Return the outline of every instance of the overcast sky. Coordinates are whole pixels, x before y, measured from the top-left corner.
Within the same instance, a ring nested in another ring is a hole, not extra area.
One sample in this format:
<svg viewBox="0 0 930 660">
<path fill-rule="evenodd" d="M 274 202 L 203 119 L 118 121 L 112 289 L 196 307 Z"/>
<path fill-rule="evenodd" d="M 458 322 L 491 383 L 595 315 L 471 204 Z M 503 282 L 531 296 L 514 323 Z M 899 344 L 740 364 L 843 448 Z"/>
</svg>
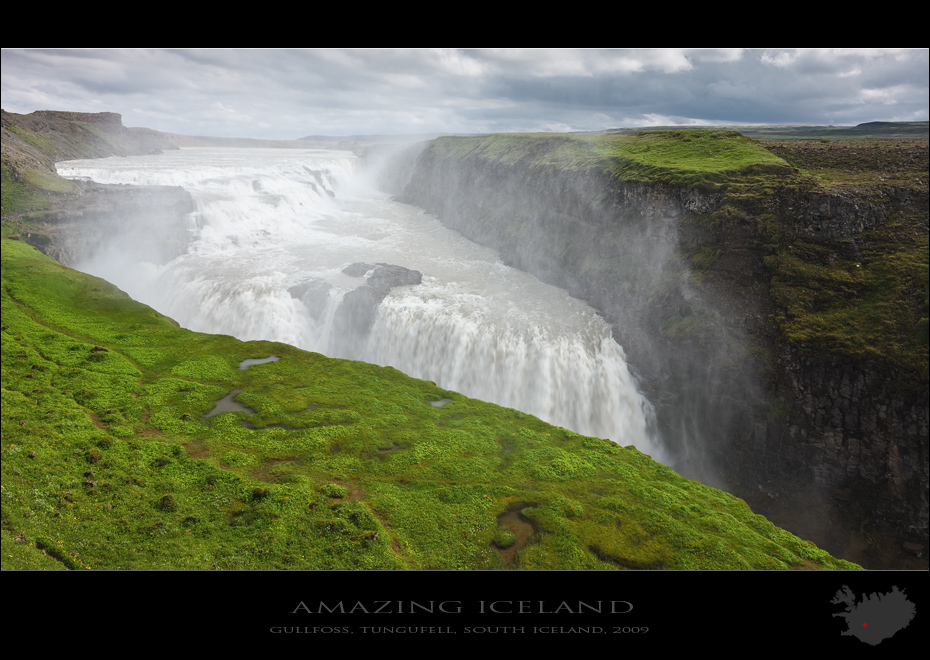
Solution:
<svg viewBox="0 0 930 660">
<path fill-rule="evenodd" d="M 44 109 L 120 113 L 124 124 L 190 135 L 292 139 L 310 135 L 461 133 L 595 130 L 617 127 L 718 124 L 821 124 L 848 125 L 877 120 L 928 120 L 928 49 L 679 49 L 543 50 L 497 49 L 316 50 L 2 49 L 2 108 L 20 114 Z"/>
</svg>

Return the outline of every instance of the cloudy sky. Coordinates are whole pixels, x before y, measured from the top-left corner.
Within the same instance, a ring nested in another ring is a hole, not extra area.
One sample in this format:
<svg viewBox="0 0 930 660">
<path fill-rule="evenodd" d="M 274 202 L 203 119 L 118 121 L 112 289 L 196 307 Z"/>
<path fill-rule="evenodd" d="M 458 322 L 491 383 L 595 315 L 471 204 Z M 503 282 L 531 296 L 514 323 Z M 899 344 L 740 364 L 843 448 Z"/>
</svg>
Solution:
<svg viewBox="0 0 930 660">
<path fill-rule="evenodd" d="M 616 127 L 718 124 L 821 124 L 848 125 L 877 120 L 928 120 L 928 49 L 682 49 L 538 50 L 504 49 L 308 50 L 2 49 L 2 107 L 9 112 L 24 113 L 45 109 L 121 113 L 124 124 L 190 135 L 291 139 L 311 135 L 458 133 L 594 130 Z"/>
</svg>

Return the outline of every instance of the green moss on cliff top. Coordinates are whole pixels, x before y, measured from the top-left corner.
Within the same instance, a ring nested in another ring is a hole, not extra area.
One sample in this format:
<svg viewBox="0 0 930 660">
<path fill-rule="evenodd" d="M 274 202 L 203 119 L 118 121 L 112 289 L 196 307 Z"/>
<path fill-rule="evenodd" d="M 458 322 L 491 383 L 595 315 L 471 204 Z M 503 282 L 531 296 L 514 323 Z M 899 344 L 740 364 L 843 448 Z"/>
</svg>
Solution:
<svg viewBox="0 0 930 660">
<path fill-rule="evenodd" d="M 20 242 L 4 240 L 2 295 L 2 519 L 5 547 L 16 537 L 21 549 L 3 555 L 3 569 L 40 567 L 48 556 L 69 568 L 255 569 L 502 568 L 512 559 L 493 543 L 506 535 L 499 527 L 519 524 L 533 532 L 508 549 L 517 567 L 546 569 L 677 568 L 852 568 L 753 514 L 742 500 L 682 478 L 634 449 L 552 427 L 528 415 L 461 396 L 388 368 L 327 358 L 285 345 L 189 332 L 101 280 L 66 269 Z M 208 415 L 217 400 L 238 389 L 237 399 L 254 411 Z M 271 354 L 281 360 L 239 370 L 240 361 Z M 429 403 L 444 398 L 451 400 L 439 408 Z"/>
<path fill-rule="evenodd" d="M 874 140 L 811 142 L 765 143 L 765 148 L 825 187 L 859 191 L 878 190 L 895 186 L 926 193 L 928 189 L 928 140 Z"/>
<path fill-rule="evenodd" d="M 778 327 L 782 340 L 814 351 L 887 362 L 926 380 L 928 367 L 928 320 L 927 145 L 925 140 L 759 143 L 733 131 L 713 129 L 651 131 L 620 135 L 509 134 L 438 139 L 428 146 L 431 156 L 446 159 L 471 159 L 471 164 L 590 173 L 625 182 L 638 182 L 713 193 L 712 207 L 700 216 L 683 219 L 697 228 L 700 237 L 682 248 L 681 259 L 691 267 L 693 284 L 713 287 L 715 277 L 732 277 L 731 273 L 715 271 L 714 264 L 725 253 L 733 231 L 742 250 L 751 250 L 767 267 L 770 295 L 779 310 L 772 320 Z M 818 238 L 805 225 L 822 223 L 849 226 Z M 515 224 L 504 229 L 514 244 L 535 240 Z M 875 228 L 857 229 L 865 223 L 854 216 L 869 213 Z M 601 272 L 594 279 L 606 281 L 613 274 Z M 574 259 L 572 266 L 588 262 Z"/>
<path fill-rule="evenodd" d="M 771 285 L 772 295 L 782 310 L 775 319 L 787 341 L 860 359 L 881 359 L 915 375 L 912 385 L 925 386 L 928 375 L 928 255 L 930 248 L 926 231 L 921 231 L 903 217 L 865 234 L 855 255 L 843 254 L 834 247 L 799 240 L 777 251 L 765 261 L 773 275 Z"/>
<path fill-rule="evenodd" d="M 431 154 L 441 158 L 452 158 L 457 159 L 474 156 L 491 163 L 510 165 L 520 164 L 527 167 L 553 166 L 559 169 L 570 170 L 589 168 L 603 163 L 603 158 L 596 148 L 599 138 L 592 136 L 581 136 L 558 134 L 508 134 L 504 133 L 478 137 L 441 137 L 430 142 L 428 148 Z"/>
<path fill-rule="evenodd" d="M 552 167 L 563 170 L 595 169 L 604 171 L 619 179 L 687 186 L 714 186 L 761 173 L 788 175 L 793 171 L 782 159 L 752 140 L 734 131 L 718 130 L 646 131 L 631 135 L 500 134 L 480 137 L 449 137 L 436 139 L 428 146 L 432 154 L 444 158 L 480 157 L 490 163 L 531 167 Z"/>
<path fill-rule="evenodd" d="M 780 176 L 792 175 L 792 170 L 782 159 L 764 149 L 760 144 L 734 131 L 716 130 L 647 131 L 638 135 L 614 137 L 601 143 L 599 150 L 609 160 L 611 172 L 619 179 L 661 183 L 689 187 L 714 187 L 720 184 L 745 181 L 747 177 L 764 174 Z"/>
</svg>

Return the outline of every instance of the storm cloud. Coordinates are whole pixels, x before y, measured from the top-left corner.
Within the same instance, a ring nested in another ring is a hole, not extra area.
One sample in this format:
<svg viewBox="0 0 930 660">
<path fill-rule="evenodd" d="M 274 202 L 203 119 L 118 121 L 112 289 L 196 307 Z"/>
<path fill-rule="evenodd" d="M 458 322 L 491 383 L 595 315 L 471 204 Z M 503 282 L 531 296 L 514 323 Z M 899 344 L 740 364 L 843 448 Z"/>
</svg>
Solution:
<svg viewBox="0 0 930 660">
<path fill-rule="evenodd" d="M 821 124 L 848 125 L 877 120 L 928 120 L 928 49 L 541 49 L 244 50 L 240 49 L 2 49 L 2 94 L 4 110 L 20 113 L 46 109 L 121 113 L 124 124 L 192 135 L 292 139 L 310 135 L 465 133 L 596 130 L 629 126 L 727 124 Z"/>
</svg>

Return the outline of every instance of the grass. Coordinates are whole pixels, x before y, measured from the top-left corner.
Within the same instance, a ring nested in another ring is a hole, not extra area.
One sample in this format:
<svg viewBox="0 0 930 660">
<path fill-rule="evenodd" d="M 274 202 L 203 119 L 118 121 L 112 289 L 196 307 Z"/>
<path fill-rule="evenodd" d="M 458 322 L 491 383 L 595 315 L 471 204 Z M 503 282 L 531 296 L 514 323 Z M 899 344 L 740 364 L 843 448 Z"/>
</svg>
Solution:
<svg viewBox="0 0 930 660">
<path fill-rule="evenodd" d="M 927 190 L 927 140 L 887 140 L 834 141 L 826 142 L 813 141 L 786 143 L 765 143 L 766 149 L 781 157 L 825 188 L 844 190 L 875 190 L 895 186 Z"/>
<path fill-rule="evenodd" d="M 852 567 L 754 515 L 742 501 L 680 477 L 636 451 L 546 425 L 532 417 L 448 392 L 390 369 L 329 359 L 284 345 L 188 332 L 104 282 L 66 269 L 17 241 L 3 240 L 3 466 L 2 508 L 3 568 L 304 568 L 500 568 L 567 569 Z M 816 352 L 891 363 L 910 373 L 918 386 L 927 381 L 928 252 L 925 211 L 897 207 L 882 195 L 890 184 L 926 195 L 926 148 L 888 143 L 755 143 L 733 131 L 668 131 L 612 136 L 508 135 L 437 139 L 430 148 L 446 159 L 474 154 L 489 163 L 599 174 L 612 179 L 707 191 L 717 196 L 713 211 L 686 219 L 714 239 L 686 246 L 678 258 L 696 282 L 712 279 L 723 249 L 714 241 L 735 225 L 751 227 L 755 251 L 765 257 L 781 340 Z M 799 236 L 792 216 L 771 200 L 802 200 L 810 194 L 854 195 L 889 211 L 887 221 L 841 245 Z M 4 217 L 3 236 L 26 233 L 54 196 L 68 193 L 68 182 L 25 168 L 16 181 L 3 163 L 3 212 L 28 214 L 25 225 Z M 660 332 L 683 341 L 713 330 L 713 318 L 670 318 Z M 254 413 L 237 412 L 204 419 L 219 399 L 233 391 Z M 501 523 L 517 514 L 530 535 L 514 554 L 504 552 L 516 532 Z M 239 361 L 272 354 L 282 360 L 239 371 Z M 443 397 L 452 401 L 439 409 L 428 404 Z"/>
<path fill-rule="evenodd" d="M 90 569 L 478 569 L 483 568 L 590 569 L 855 568 L 757 517 L 742 500 L 681 477 L 636 450 L 547 425 L 534 417 L 462 396 L 388 368 L 328 358 L 285 345 L 189 332 L 100 279 L 69 270 L 18 241 L 2 240 L 2 569 L 47 568 Z M 535 532 L 510 561 L 501 554 L 510 537 L 498 522 L 507 511 L 519 511 Z M 238 388 L 238 400 L 256 413 L 225 413 L 204 419 L 217 400 Z M 281 360 L 238 370 L 240 361 L 273 354 Z M 440 408 L 428 404 L 443 397 L 451 401 Z"/>
<path fill-rule="evenodd" d="M 829 349 L 833 353 L 866 359 L 881 359 L 909 371 L 914 371 L 918 382 L 926 383 L 928 359 L 928 260 L 929 249 L 926 232 L 913 232 L 906 223 L 893 223 L 869 233 L 865 247 L 856 258 L 845 258 L 814 243 L 800 241 L 777 252 L 767 259 L 767 265 L 774 274 L 771 285 L 773 297 L 782 309 L 776 319 L 787 341 Z"/>
<path fill-rule="evenodd" d="M 599 162 L 599 156 L 594 148 L 597 140 L 584 136 L 573 136 L 558 134 L 532 134 L 504 133 L 478 137 L 440 137 L 430 142 L 428 150 L 444 158 L 460 158 L 474 154 L 485 160 L 510 165 L 521 163 L 530 166 L 556 165 L 561 169 L 577 169 Z"/>
<path fill-rule="evenodd" d="M 620 136 L 602 141 L 598 151 L 608 159 L 610 171 L 617 179 L 657 182 L 678 186 L 714 189 L 720 185 L 737 181 L 742 182 L 755 175 L 788 175 L 792 170 L 781 158 L 764 149 L 760 144 L 734 131 L 718 130 L 682 130 L 678 131 L 653 131 L 631 136 Z"/>
<path fill-rule="evenodd" d="M 40 214 L 50 208 L 52 200 L 73 191 L 73 184 L 51 172 L 45 172 L 38 170 L 28 170 L 22 174 L 22 180 L 14 179 L 6 162 L 0 166 L 0 176 L 2 176 L 2 195 L 0 199 L 4 213 L 21 213 L 28 212 Z"/>
<path fill-rule="evenodd" d="M 518 164 L 532 168 L 554 167 L 566 171 L 594 169 L 606 172 L 617 179 L 687 186 L 714 187 L 756 173 L 787 174 L 792 169 L 778 156 L 768 151 L 761 145 L 735 131 L 719 130 L 676 130 L 672 131 L 652 131 L 629 135 L 499 134 L 480 137 L 445 137 L 432 141 L 429 148 L 432 153 L 443 158 L 479 157 L 485 161 L 510 166 Z"/>
</svg>

